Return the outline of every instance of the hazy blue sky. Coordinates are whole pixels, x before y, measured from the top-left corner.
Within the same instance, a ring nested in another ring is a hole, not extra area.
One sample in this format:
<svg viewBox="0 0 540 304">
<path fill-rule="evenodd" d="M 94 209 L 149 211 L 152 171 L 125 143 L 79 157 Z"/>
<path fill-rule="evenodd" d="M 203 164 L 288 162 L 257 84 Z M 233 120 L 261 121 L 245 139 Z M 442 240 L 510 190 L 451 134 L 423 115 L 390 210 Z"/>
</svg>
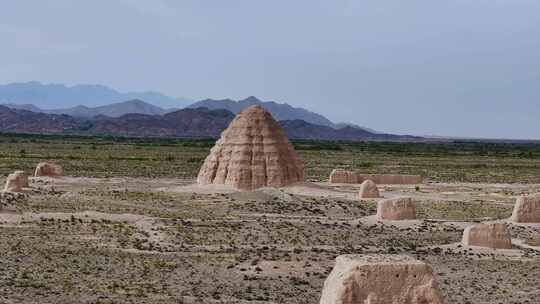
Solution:
<svg viewBox="0 0 540 304">
<path fill-rule="evenodd" d="M 168 95 L 194 98 L 243 98 L 250 95 L 304 107 L 323 114 L 336 121 L 350 121 L 386 132 L 491 137 L 540 138 L 540 0 L 378 0 L 366 1 L 326 0 L 277 0 L 267 1 L 245 0 L 188 1 L 176 0 L 3 0 L 0 9 L 0 83 L 35 80 L 47 83 L 86 84 L 104 84 L 123 91 L 157 90 Z"/>
</svg>

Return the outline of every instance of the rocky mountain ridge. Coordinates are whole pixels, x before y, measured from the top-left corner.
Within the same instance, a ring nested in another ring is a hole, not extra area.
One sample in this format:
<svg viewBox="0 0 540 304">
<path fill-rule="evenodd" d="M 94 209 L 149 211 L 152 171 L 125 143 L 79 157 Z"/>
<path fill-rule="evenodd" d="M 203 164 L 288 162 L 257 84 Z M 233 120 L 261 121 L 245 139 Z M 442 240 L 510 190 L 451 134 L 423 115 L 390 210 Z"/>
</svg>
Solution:
<svg viewBox="0 0 540 304">
<path fill-rule="evenodd" d="M 0 106 L 0 132 L 9 133 L 64 134 L 97 135 L 137 136 L 162 137 L 197 137 L 202 138 L 206 137 L 217 138 L 233 119 L 236 114 L 224 109 L 213 110 L 206 108 L 188 108 L 161 115 L 133 114 L 126 114 L 118 117 L 98 116 L 91 118 L 80 118 L 62 114 L 54 114 L 40 113 L 19 109 L 14 109 L 4 106 Z M 312 124 L 302 120 L 283 120 L 278 122 L 290 139 L 337 140 L 349 140 L 353 141 L 368 140 L 390 140 L 399 141 L 422 140 L 418 137 L 383 134 L 379 134 L 351 127 L 345 127 L 341 129 L 336 129 L 326 126 Z"/>
</svg>

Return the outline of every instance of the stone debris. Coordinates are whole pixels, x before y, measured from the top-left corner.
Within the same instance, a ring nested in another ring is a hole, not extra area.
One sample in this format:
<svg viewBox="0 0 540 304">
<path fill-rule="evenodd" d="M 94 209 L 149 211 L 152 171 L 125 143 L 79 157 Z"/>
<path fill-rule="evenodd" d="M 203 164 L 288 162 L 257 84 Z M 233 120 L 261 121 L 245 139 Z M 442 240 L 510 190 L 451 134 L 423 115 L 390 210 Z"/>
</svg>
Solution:
<svg viewBox="0 0 540 304">
<path fill-rule="evenodd" d="M 231 186 L 240 190 L 253 190 L 264 187 L 273 187 L 277 188 L 304 181 L 304 166 L 285 134 L 269 112 L 259 106 L 251 106 L 238 114 L 228 127 L 222 134 L 220 139 L 212 149 L 205 161 L 199 173 L 197 180 L 200 185 L 214 184 Z"/>
<path fill-rule="evenodd" d="M 411 198 L 407 197 L 401 197 L 403 198 L 398 198 L 383 200 L 378 202 L 377 211 L 377 218 L 380 220 L 412 220 L 416 219 L 416 210 L 415 205 Z"/>
<path fill-rule="evenodd" d="M 380 194 L 376 184 L 373 181 L 369 180 L 365 180 L 361 185 L 359 195 L 360 199 L 369 198 L 379 198 Z"/>
<path fill-rule="evenodd" d="M 381 174 L 362 174 L 351 171 L 344 170 L 338 169 L 334 169 L 331 173 L 329 179 L 330 183 L 358 184 L 360 184 L 367 180 L 371 180 L 377 184 L 401 184 L 405 185 L 412 184 L 419 184 L 423 183 L 423 177 L 418 175 L 403 175 Z"/>
<path fill-rule="evenodd" d="M 513 222 L 520 223 L 540 223 L 540 196 L 522 196 L 517 199 L 511 219 Z"/>
<path fill-rule="evenodd" d="M 466 246 L 473 246 L 490 248 L 495 249 L 512 249 L 511 236 L 508 229 L 506 223 L 491 223 L 489 224 L 480 224 L 467 227 L 464 231 L 462 243 Z"/>
<path fill-rule="evenodd" d="M 24 171 L 15 171 L 14 173 L 10 174 L 7 178 L 4 190 L 4 192 L 22 192 L 24 188 L 28 188 L 29 186 L 28 177 Z"/>
<path fill-rule="evenodd" d="M 47 162 L 42 162 L 37 165 L 34 176 L 36 177 L 45 176 L 54 177 L 63 176 L 64 172 L 62 166 L 59 165 L 55 163 Z"/>
<path fill-rule="evenodd" d="M 433 275 L 432 267 L 411 257 L 403 255 L 343 255 L 337 257 L 335 266 L 324 284 L 320 304 L 440 304 L 445 303 Z"/>
</svg>

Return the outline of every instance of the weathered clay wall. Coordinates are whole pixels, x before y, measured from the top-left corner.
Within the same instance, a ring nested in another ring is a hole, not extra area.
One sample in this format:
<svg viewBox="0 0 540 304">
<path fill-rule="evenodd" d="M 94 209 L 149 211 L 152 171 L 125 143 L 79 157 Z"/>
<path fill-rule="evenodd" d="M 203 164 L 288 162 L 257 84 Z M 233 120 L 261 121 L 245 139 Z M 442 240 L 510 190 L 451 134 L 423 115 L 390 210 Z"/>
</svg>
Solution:
<svg viewBox="0 0 540 304">
<path fill-rule="evenodd" d="M 362 303 L 385 304 L 396 303 L 423 304 L 442 304 L 444 301 L 434 278 L 432 268 L 428 265 L 409 256 L 397 255 L 344 255 L 337 257 L 335 266 L 324 284 L 320 304 L 358 304 Z"/>
<path fill-rule="evenodd" d="M 511 220 L 517 223 L 540 223 L 540 197 L 536 196 L 537 197 L 527 196 L 522 196 L 517 199 L 516 204 L 514 208 Z"/>
<path fill-rule="evenodd" d="M 492 223 L 490 224 L 480 224 L 472 226 L 467 227 L 464 231 L 462 243 L 466 246 L 474 246 L 491 248 L 496 249 L 511 249 L 512 247 L 510 234 L 505 223 Z"/>
</svg>

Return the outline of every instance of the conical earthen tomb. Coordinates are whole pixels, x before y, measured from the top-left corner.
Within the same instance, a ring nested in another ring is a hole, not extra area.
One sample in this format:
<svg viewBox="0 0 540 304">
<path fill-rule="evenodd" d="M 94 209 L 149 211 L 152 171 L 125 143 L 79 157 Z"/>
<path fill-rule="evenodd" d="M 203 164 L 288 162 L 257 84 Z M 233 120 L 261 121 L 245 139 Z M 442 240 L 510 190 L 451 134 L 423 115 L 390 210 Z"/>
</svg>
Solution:
<svg viewBox="0 0 540 304">
<path fill-rule="evenodd" d="M 304 180 L 304 166 L 284 132 L 269 112 L 259 106 L 252 106 L 239 113 L 222 134 L 206 159 L 199 173 L 197 181 L 201 185 L 218 184 L 231 186 L 240 190 L 252 190 L 264 187 L 281 187 Z"/>
</svg>

